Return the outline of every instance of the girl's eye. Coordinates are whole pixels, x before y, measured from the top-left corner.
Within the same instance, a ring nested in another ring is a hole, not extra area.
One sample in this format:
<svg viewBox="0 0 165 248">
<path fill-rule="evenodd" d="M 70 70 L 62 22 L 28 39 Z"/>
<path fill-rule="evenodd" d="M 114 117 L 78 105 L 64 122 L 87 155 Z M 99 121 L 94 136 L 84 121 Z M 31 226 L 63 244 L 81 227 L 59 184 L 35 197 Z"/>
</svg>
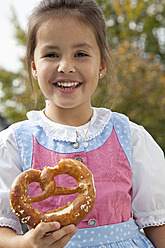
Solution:
<svg viewBox="0 0 165 248">
<path fill-rule="evenodd" d="M 57 58 L 59 56 L 55 53 L 51 53 L 44 56 L 46 57 L 53 58 Z"/>
<path fill-rule="evenodd" d="M 77 52 L 79 53 L 76 53 L 75 57 L 83 57 L 88 56 L 86 53 L 82 52 Z"/>
</svg>

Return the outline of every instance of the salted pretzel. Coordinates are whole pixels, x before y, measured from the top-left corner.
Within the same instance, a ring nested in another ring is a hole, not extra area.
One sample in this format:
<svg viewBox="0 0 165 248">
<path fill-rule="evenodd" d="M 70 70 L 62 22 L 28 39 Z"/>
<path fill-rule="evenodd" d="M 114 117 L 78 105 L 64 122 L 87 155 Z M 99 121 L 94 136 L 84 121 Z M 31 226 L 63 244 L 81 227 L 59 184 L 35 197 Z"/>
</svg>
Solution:
<svg viewBox="0 0 165 248">
<path fill-rule="evenodd" d="M 95 201 L 96 195 L 94 184 L 93 175 L 89 169 L 82 163 L 76 160 L 70 159 L 61 159 L 58 165 L 54 167 L 45 167 L 42 171 L 38 170 L 30 169 L 18 175 L 14 181 L 11 186 L 10 193 L 10 201 L 12 210 L 21 221 L 34 229 L 40 222 L 48 222 L 57 221 L 63 226 L 70 224 L 79 224 L 91 211 Z M 53 195 L 62 195 L 73 194 L 78 193 L 77 197 L 69 204 L 55 210 L 43 213 L 36 209 L 32 207 L 31 203 L 41 201 Z M 74 178 L 77 183 L 77 187 L 57 187 L 55 181 L 54 177 L 61 174 L 67 174 Z M 42 190 L 42 193 L 36 196 L 32 197 L 28 197 L 28 185 L 33 182 L 38 182 Z"/>
</svg>

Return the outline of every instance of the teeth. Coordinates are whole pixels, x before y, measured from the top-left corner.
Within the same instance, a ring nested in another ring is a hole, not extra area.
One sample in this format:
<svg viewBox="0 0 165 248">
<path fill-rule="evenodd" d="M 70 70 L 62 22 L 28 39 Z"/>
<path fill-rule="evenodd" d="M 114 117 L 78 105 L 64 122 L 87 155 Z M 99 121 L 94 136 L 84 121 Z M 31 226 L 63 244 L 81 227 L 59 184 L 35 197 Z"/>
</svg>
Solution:
<svg viewBox="0 0 165 248">
<path fill-rule="evenodd" d="M 80 83 L 76 82 L 57 82 L 57 85 L 60 87 L 71 87 L 76 86 Z"/>
</svg>

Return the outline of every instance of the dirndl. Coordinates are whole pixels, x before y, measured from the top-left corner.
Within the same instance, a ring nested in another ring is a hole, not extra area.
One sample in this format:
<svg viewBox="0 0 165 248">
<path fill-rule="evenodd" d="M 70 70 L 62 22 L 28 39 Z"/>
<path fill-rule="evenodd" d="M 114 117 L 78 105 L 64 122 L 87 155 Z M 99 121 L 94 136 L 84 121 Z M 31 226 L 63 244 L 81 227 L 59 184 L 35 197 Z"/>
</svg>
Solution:
<svg viewBox="0 0 165 248">
<path fill-rule="evenodd" d="M 101 226 L 93 228 L 91 228 L 79 229 L 78 231 L 72 238 L 66 246 L 68 248 L 138 248 L 136 247 L 145 248 L 155 248 L 152 244 L 147 238 L 139 229 L 135 223 L 135 222 L 131 220 L 131 221 L 121 223 L 112 225 Z"/>
</svg>

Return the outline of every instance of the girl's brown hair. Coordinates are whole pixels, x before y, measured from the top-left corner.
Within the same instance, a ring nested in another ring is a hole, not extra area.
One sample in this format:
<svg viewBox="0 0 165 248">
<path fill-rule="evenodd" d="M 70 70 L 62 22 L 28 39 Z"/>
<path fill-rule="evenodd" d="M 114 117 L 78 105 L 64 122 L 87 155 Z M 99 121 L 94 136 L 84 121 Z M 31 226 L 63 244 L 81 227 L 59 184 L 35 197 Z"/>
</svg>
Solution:
<svg viewBox="0 0 165 248">
<path fill-rule="evenodd" d="M 115 82 L 115 74 L 111 57 L 109 52 L 106 34 L 106 24 L 105 20 L 104 15 L 101 9 L 95 1 L 96 0 L 42 0 L 32 13 L 29 19 L 28 27 L 27 40 L 27 64 L 29 77 L 32 85 L 31 61 L 34 57 L 34 52 L 36 45 L 36 38 L 37 32 L 40 26 L 46 21 L 53 17 L 63 18 L 66 15 L 71 15 L 88 26 L 93 30 L 100 52 L 102 61 L 106 61 L 107 65 L 107 71 L 109 78 L 110 76 L 110 81 Z"/>
</svg>

